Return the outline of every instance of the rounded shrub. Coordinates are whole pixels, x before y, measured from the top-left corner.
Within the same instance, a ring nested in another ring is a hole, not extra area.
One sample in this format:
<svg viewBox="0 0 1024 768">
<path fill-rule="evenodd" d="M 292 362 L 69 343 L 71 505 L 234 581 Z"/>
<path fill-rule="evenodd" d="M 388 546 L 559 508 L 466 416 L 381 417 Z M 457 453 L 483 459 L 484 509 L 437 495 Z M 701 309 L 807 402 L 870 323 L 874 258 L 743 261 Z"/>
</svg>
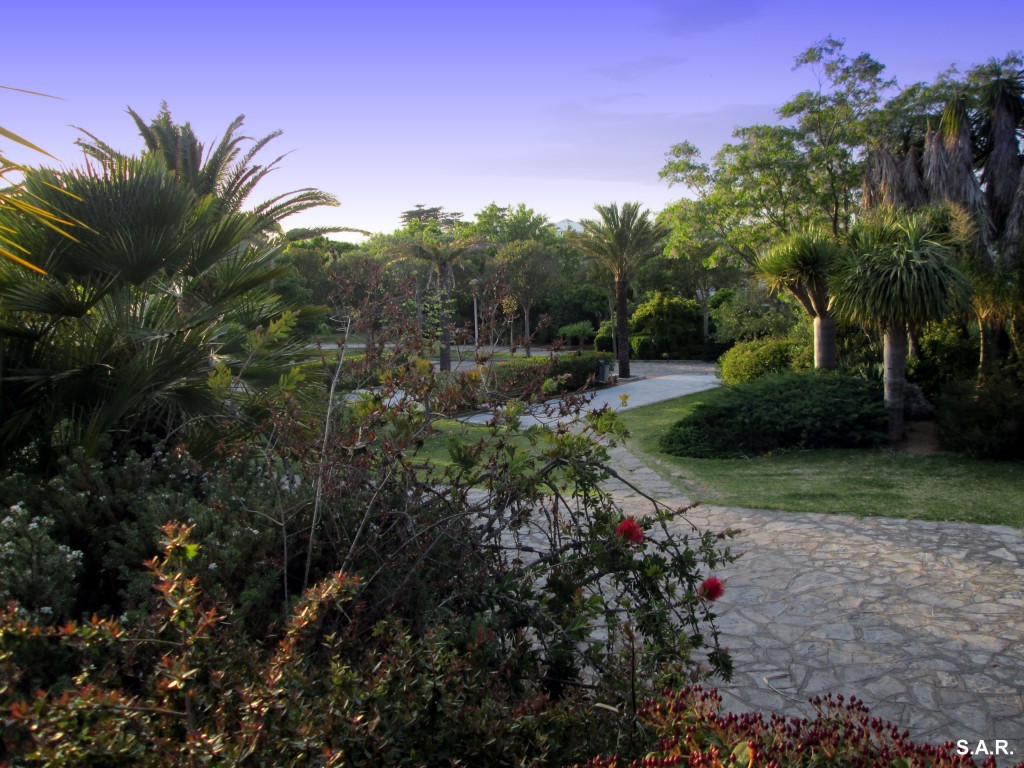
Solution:
<svg viewBox="0 0 1024 768">
<path fill-rule="evenodd" d="M 671 296 L 659 291 L 652 295 L 639 305 L 630 320 L 631 336 L 638 340 L 631 344 L 633 356 L 640 359 L 692 359 L 701 357 L 704 351 L 703 322 L 699 304 L 695 301 Z"/>
<path fill-rule="evenodd" d="M 857 448 L 885 443 L 887 420 L 880 387 L 876 383 L 839 374 L 810 372 L 775 374 L 709 393 L 708 398 L 666 432 L 659 441 L 661 450 L 672 455 L 702 458 L 724 458 L 745 457 L 792 449 Z"/>
<path fill-rule="evenodd" d="M 797 353 L 799 345 L 790 340 L 773 338 L 737 343 L 719 358 L 720 377 L 727 386 L 732 386 L 771 374 L 786 371 L 792 368 L 795 360 L 800 359 Z"/>
</svg>

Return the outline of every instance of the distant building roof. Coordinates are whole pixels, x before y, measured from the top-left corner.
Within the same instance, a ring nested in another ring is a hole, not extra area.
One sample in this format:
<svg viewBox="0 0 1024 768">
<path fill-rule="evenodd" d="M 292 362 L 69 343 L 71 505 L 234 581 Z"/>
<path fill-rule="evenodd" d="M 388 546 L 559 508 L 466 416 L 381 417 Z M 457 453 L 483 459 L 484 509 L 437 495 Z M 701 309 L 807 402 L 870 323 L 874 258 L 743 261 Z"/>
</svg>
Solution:
<svg viewBox="0 0 1024 768">
<path fill-rule="evenodd" d="M 582 232 L 583 229 L 582 225 L 575 221 L 567 219 L 563 219 L 553 225 L 559 234 L 561 234 L 570 229 L 576 232 Z"/>
</svg>

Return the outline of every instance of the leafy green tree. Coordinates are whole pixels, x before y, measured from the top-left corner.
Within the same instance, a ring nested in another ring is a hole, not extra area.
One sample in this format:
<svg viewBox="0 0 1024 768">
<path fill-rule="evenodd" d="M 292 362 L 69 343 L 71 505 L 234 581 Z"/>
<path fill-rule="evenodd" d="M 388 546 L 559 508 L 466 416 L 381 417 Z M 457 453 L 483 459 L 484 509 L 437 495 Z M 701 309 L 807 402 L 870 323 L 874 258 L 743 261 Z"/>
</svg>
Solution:
<svg viewBox="0 0 1024 768">
<path fill-rule="evenodd" d="M 812 201 L 817 212 L 823 214 L 835 236 L 845 232 L 856 209 L 857 195 L 862 180 L 861 149 L 865 144 L 867 121 L 883 101 L 885 92 L 895 83 L 882 77 L 884 66 L 864 52 L 851 59 L 845 54 L 843 41 L 827 37 L 796 58 L 796 67 L 810 67 L 818 78 L 818 89 L 801 92 L 779 109 L 779 117 L 795 121 L 798 133 L 797 144 L 805 156 Z"/>
<path fill-rule="evenodd" d="M 889 412 L 889 439 L 893 444 L 903 439 L 905 378 L 908 347 L 908 328 L 945 317 L 965 305 L 970 292 L 969 280 L 954 266 L 952 249 L 945 243 L 943 235 L 926 216 L 919 214 L 898 214 L 891 211 L 881 211 L 859 222 L 850 237 L 850 251 L 841 261 L 831 282 L 835 312 L 854 322 L 865 324 L 880 330 L 884 336 L 884 366 L 885 402 Z"/>
<path fill-rule="evenodd" d="M 604 266 L 611 274 L 614 282 L 616 337 L 619 375 L 626 378 L 630 376 L 629 357 L 630 353 L 628 323 L 628 296 L 630 280 L 639 266 L 663 251 L 668 230 L 653 219 L 648 210 L 641 210 L 638 202 L 627 202 L 620 207 L 616 204 L 594 206 L 600 218 L 582 220 L 583 231 L 572 238 L 571 242 L 589 257 Z"/>
<path fill-rule="evenodd" d="M 716 225 L 716 212 L 714 204 L 705 199 L 692 200 L 685 197 L 666 207 L 659 216 L 659 220 L 670 232 L 663 259 L 672 266 L 673 283 L 683 295 L 695 298 L 700 305 L 703 321 L 703 334 L 705 341 L 711 337 L 710 320 L 710 301 L 715 292 L 734 285 L 740 280 L 743 271 L 736 263 L 736 259 L 731 256 L 723 237 Z"/>
<path fill-rule="evenodd" d="M 530 357 L 531 335 L 530 314 L 535 304 L 549 294 L 555 283 L 550 277 L 558 271 L 554 268 L 556 256 L 553 250 L 539 240 L 514 240 L 501 247 L 496 254 L 495 262 L 502 280 L 522 309 L 524 318 L 524 348 L 527 356 Z"/>
<path fill-rule="evenodd" d="M 841 247 L 831 234 L 819 229 L 812 228 L 794 234 L 760 257 L 757 263 L 758 271 L 772 290 L 788 289 L 813 320 L 814 336 L 814 368 L 835 369 L 837 362 L 836 324 L 830 309 L 829 278 L 836 265 Z"/>
<path fill-rule="evenodd" d="M 475 214 L 475 222 L 471 225 L 473 233 L 499 247 L 517 241 L 535 240 L 549 244 L 558 237 L 553 226 L 545 215 L 537 213 L 522 202 L 515 207 L 510 206 L 500 207 L 494 202 Z"/>
</svg>

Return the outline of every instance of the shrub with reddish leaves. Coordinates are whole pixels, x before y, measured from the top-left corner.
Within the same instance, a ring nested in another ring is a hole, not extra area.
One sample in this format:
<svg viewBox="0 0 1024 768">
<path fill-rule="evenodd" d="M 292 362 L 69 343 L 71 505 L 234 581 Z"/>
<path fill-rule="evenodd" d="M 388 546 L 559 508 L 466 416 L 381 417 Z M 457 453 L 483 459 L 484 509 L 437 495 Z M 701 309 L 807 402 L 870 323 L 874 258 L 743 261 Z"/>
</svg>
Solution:
<svg viewBox="0 0 1024 768">
<path fill-rule="evenodd" d="M 631 760 L 616 756 L 594 758 L 582 768 L 667 768 L 678 766 L 697 768 L 939 768 L 964 768 L 977 765 L 971 756 L 958 755 L 952 742 L 937 746 L 914 744 L 905 731 L 870 714 L 866 706 L 855 698 L 846 699 L 841 695 L 812 699 L 818 714 L 812 718 L 786 718 L 775 713 L 767 717 L 759 713 L 721 713 L 721 698 L 716 691 L 694 686 L 649 703 L 640 709 L 641 720 L 658 738 L 655 748 L 641 759 Z M 995 767 L 994 757 L 990 757 L 981 765 Z"/>
</svg>

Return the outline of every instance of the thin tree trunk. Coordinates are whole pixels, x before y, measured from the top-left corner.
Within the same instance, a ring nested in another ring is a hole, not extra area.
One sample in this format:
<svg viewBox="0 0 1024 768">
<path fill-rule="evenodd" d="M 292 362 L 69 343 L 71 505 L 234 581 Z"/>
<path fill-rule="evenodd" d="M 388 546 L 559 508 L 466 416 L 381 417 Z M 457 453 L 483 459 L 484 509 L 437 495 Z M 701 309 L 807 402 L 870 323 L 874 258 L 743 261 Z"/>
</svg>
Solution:
<svg viewBox="0 0 1024 768">
<path fill-rule="evenodd" d="M 885 402 L 889 416 L 889 424 L 888 435 L 890 443 L 894 445 L 901 441 L 904 435 L 904 413 L 905 379 L 907 352 L 907 327 L 887 328 L 884 335 L 884 382 Z"/>
<path fill-rule="evenodd" d="M 524 349 L 527 357 L 531 357 L 531 351 L 530 344 L 531 340 L 530 319 L 530 307 L 527 305 L 524 309 Z"/>
<path fill-rule="evenodd" d="M 836 328 L 835 320 L 829 314 L 819 315 L 814 317 L 813 323 L 814 339 L 814 365 L 816 369 L 833 370 L 837 365 L 837 351 Z"/>
<path fill-rule="evenodd" d="M 441 371 L 451 371 L 451 330 L 450 303 L 451 281 L 453 277 L 452 268 L 449 264 L 441 278 L 441 299 L 442 305 L 440 309 L 441 335 L 440 361 L 439 366 Z"/>
<path fill-rule="evenodd" d="M 630 349 L 628 335 L 628 316 L 627 295 L 628 283 L 621 274 L 616 274 L 615 279 L 616 307 L 616 333 L 618 352 L 619 376 L 623 378 L 630 378 L 630 365 L 629 361 Z"/>
</svg>

